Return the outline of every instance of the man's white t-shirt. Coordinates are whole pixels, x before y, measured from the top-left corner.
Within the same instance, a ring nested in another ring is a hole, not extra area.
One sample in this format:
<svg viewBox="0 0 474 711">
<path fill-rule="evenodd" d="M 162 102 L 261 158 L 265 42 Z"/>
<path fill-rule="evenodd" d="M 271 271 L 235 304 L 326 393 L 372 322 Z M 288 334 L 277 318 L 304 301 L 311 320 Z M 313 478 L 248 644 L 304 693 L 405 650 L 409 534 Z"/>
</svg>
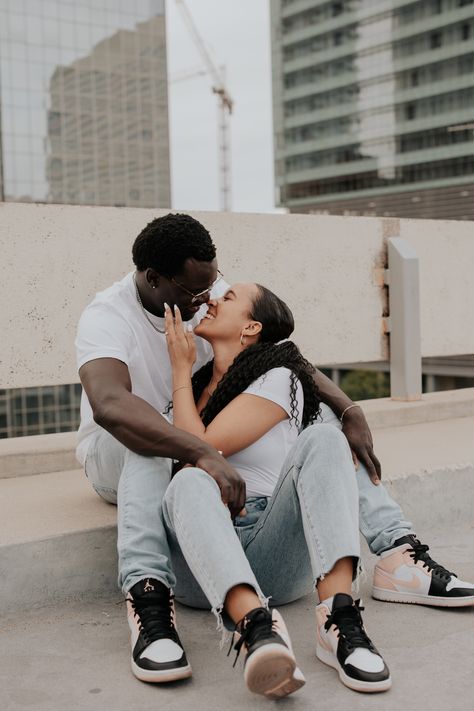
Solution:
<svg viewBox="0 0 474 711">
<path fill-rule="evenodd" d="M 172 374 L 165 334 L 156 331 L 145 317 L 136 295 L 133 273 L 129 273 L 120 281 L 98 294 L 82 313 L 77 330 L 76 343 L 77 365 L 78 369 L 87 362 L 101 358 L 115 358 L 126 364 L 130 373 L 132 392 L 144 400 L 160 413 L 164 411 L 172 398 Z M 92 411 L 87 396 L 83 390 L 81 401 L 81 421 L 77 437 L 76 457 L 84 467 L 89 445 L 100 428 L 94 421 Z M 213 357 L 210 344 L 196 336 L 197 357 L 193 369 L 193 373 Z M 211 293 L 211 298 L 218 298 L 230 287 L 221 279 L 214 287 Z M 206 313 L 208 307 L 204 304 L 188 323 L 194 328 Z M 164 332 L 164 319 L 147 312 L 148 318 Z"/>
<path fill-rule="evenodd" d="M 268 399 L 280 405 L 288 414 L 288 418 L 280 422 L 254 443 L 246 448 L 228 457 L 227 461 L 234 467 L 246 482 L 246 497 L 272 496 L 274 489 L 279 477 L 285 458 L 296 439 L 302 428 L 301 424 L 303 411 L 304 399 L 302 387 L 300 381 L 296 379 L 296 391 L 295 395 L 296 405 L 296 421 L 292 418 L 291 397 L 291 371 L 284 367 L 279 367 L 270 370 L 251 384 L 243 393 L 254 395 Z"/>
<path fill-rule="evenodd" d="M 125 363 L 129 370 L 133 393 L 143 399 L 159 412 L 163 414 L 172 398 L 172 374 L 165 334 L 156 331 L 146 318 L 137 300 L 132 272 L 107 289 L 99 293 L 83 312 L 79 322 L 76 340 L 77 364 L 78 369 L 87 362 L 100 358 L 115 358 Z M 251 384 L 244 392 L 271 400 L 281 406 L 288 414 L 288 419 L 280 422 L 255 443 L 227 458 L 229 463 L 238 471 L 246 483 L 248 497 L 272 495 L 286 455 L 299 434 L 304 401 L 301 383 L 297 381 L 296 396 L 298 423 L 291 419 L 290 370 L 286 368 L 276 368 L 269 371 Z M 92 440 L 101 428 L 94 422 L 92 410 L 84 390 L 81 399 L 81 421 L 77 437 L 76 457 L 83 467 Z M 193 373 L 212 358 L 212 347 L 200 337 L 196 337 L 196 361 L 193 367 Z M 212 290 L 212 298 L 218 298 L 230 287 L 221 279 Z M 208 307 L 204 305 L 189 322 L 194 328 L 206 313 Z M 164 332 L 164 319 L 147 312 L 148 317 Z"/>
</svg>

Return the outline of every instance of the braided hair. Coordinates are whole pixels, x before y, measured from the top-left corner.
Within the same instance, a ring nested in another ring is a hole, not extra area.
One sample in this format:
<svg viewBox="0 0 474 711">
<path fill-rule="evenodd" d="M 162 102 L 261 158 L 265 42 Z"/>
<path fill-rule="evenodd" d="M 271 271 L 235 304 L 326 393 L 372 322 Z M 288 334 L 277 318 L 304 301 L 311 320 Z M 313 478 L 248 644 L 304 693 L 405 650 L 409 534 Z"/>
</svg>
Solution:
<svg viewBox="0 0 474 711">
<path fill-rule="evenodd" d="M 267 288 L 257 284 L 258 295 L 254 301 L 250 318 L 261 323 L 262 328 L 259 341 L 249 346 L 237 356 L 217 386 L 201 413 L 202 422 L 207 427 L 220 411 L 247 388 L 250 384 L 273 368 L 285 367 L 291 370 L 290 391 L 291 412 L 289 417 L 296 425 L 304 428 L 316 420 L 320 410 L 320 401 L 318 389 L 314 380 L 315 369 L 302 355 L 299 349 L 292 341 L 286 340 L 294 330 L 294 320 L 290 309 L 283 301 Z M 213 361 L 210 361 L 195 373 L 192 379 L 193 394 L 196 403 L 212 378 Z M 301 383 L 304 397 L 303 413 L 299 413 L 296 395 L 298 379 Z"/>
</svg>

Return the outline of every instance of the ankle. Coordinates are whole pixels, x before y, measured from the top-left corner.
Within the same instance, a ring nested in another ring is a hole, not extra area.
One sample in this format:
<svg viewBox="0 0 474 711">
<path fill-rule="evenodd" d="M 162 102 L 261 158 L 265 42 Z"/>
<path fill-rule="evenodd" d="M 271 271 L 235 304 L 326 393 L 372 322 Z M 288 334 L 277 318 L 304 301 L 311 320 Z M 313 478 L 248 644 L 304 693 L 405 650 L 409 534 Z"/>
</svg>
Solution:
<svg viewBox="0 0 474 711">
<path fill-rule="evenodd" d="M 224 610 L 234 623 L 238 624 L 247 614 L 256 609 L 262 607 L 262 603 L 255 590 L 249 585 L 243 584 L 235 586 L 229 590 L 226 596 L 224 604 Z"/>
</svg>

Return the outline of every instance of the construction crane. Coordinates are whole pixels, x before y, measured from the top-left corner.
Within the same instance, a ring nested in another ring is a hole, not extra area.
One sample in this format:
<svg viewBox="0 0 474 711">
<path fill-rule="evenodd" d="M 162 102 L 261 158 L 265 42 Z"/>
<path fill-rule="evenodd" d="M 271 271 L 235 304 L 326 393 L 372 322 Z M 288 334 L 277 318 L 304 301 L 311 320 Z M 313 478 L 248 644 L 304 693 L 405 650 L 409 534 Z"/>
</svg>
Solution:
<svg viewBox="0 0 474 711">
<path fill-rule="evenodd" d="M 225 85 L 224 71 L 216 67 L 198 31 L 184 0 L 175 0 L 180 10 L 184 21 L 203 61 L 207 72 L 213 80 L 212 91 L 218 98 L 218 112 L 219 116 L 218 135 L 219 175 L 220 207 L 221 211 L 229 211 L 231 207 L 231 166 L 230 143 L 230 117 L 233 111 L 233 101 Z"/>
</svg>

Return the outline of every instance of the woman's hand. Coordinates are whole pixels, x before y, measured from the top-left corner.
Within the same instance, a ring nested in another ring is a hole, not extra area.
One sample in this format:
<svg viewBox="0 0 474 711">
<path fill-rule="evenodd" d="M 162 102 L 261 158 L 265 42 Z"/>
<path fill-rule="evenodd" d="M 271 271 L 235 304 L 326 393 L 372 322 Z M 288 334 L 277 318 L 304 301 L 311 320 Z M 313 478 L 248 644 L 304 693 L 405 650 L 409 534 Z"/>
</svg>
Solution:
<svg viewBox="0 0 474 711">
<path fill-rule="evenodd" d="M 196 349 L 194 335 L 190 326 L 184 326 L 181 316 L 179 308 L 175 306 L 174 318 L 171 310 L 169 306 L 165 303 L 165 331 L 167 340 L 168 350 L 172 368 L 174 374 L 179 371 L 190 375 L 192 367 L 196 359 Z"/>
</svg>

